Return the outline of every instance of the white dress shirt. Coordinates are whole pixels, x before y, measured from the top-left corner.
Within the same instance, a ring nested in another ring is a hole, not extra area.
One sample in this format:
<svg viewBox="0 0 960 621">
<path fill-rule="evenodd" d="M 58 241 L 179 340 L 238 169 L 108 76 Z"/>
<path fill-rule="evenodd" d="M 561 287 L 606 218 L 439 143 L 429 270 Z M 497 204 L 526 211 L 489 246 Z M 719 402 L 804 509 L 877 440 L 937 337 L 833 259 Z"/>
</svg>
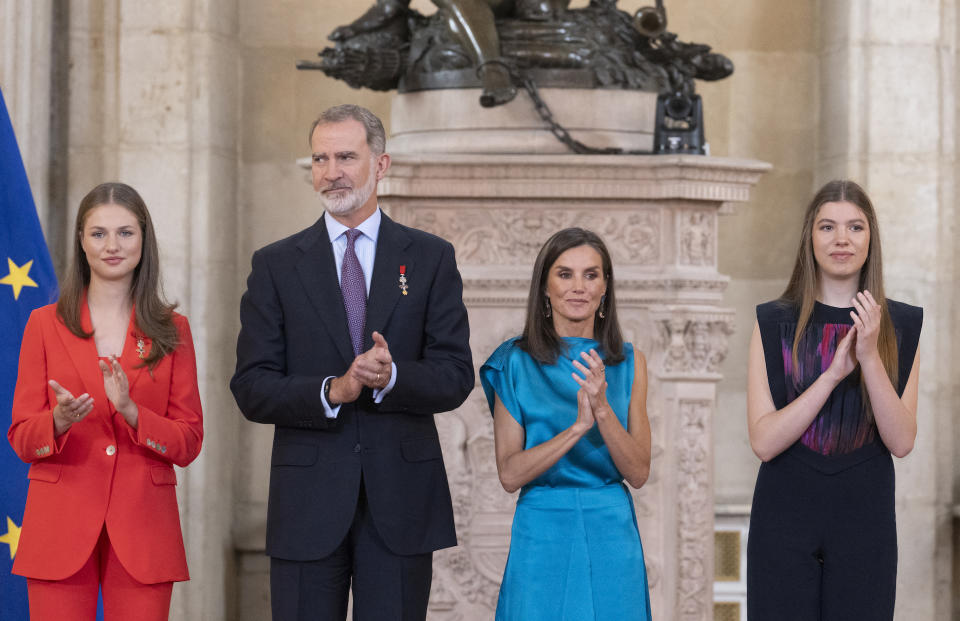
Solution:
<svg viewBox="0 0 960 621">
<path fill-rule="evenodd" d="M 375 260 L 376 248 L 382 216 L 379 206 L 373 214 L 356 227 L 362 234 L 355 239 L 355 252 L 364 274 L 366 292 L 369 297 L 370 289 Z M 328 212 L 324 212 L 324 218 L 335 260 L 338 282 L 340 282 L 343 259 L 347 244 L 346 232 L 349 228 L 336 220 Z M 391 377 L 389 382 L 383 389 L 373 389 L 374 403 L 380 403 L 396 384 L 397 371 L 395 363 L 391 363 Z M 321 391 L 321 401 L 327 418 L 335 418 L 339 412 L 340 406 L 332 407 L 328 404 Z M 335 377 L 330 376 L 324 379 L 324 384 Z"/>
</svg>

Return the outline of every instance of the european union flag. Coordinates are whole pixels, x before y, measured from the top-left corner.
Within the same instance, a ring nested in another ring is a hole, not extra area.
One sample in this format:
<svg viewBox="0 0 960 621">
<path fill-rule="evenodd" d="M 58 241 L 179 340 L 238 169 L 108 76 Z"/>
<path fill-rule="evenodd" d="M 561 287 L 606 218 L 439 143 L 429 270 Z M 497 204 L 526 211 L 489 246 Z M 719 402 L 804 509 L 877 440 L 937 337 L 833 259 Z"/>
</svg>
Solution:
<svg viewBox="0 0 960 621">
<path fill-rule="evenodd" d="M 18 458 L 4 437 L 10 425 L 14 388 L 17 376 L 19 352 L 24 327 L 32 310 L 57 300 L 58 285 L 6 106 L 0 90 L 0 431 L 4 432 L 0 445 L 0 620 L 20 621 L 28 619 L 26 580 L 10 573 L 17 549 L 27 490 L 27 465 Z"/>
</svg>

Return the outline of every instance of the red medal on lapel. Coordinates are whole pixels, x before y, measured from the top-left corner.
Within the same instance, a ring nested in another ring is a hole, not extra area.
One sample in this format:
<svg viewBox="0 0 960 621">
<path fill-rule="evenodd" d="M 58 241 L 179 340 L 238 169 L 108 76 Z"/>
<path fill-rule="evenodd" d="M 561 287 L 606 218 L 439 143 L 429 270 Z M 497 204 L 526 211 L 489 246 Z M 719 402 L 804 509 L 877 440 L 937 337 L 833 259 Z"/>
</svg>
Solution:
<svg viewBox="0 0 960 621">
<path fill-rule="evenodd" d="M 408 295 L 408 290 L 407 279 L 405 275 L 406 268 L 405 265 L 400 265 L 399 270 L 400 275 L 399 278 L 399 287 L 403 295 Z"/>
</svg>

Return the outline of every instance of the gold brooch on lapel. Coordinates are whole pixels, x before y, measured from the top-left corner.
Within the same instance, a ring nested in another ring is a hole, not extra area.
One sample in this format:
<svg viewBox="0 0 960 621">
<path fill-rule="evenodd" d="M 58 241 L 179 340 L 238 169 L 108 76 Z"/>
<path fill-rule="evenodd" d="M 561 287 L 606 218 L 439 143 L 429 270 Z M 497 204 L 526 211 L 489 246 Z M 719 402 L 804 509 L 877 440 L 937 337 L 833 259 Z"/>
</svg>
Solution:
<svg viewBox="0 0 960 621">
<path fill-rule="evenodd" d="M 144 340 L 142 336 L 137 336 L 136 345 L 136 349 L 139 359 L 143 360 L 145 357 L 145 344 Z"/>
<path fill-rule="evenodd" d="M 408 295 L 408 291 L 407 279 L 405 275 L 405 265 L 400 265 L 399 270 L 400 275 L 399 278 L 399 287 L 403 295 Z"/>
</svg>

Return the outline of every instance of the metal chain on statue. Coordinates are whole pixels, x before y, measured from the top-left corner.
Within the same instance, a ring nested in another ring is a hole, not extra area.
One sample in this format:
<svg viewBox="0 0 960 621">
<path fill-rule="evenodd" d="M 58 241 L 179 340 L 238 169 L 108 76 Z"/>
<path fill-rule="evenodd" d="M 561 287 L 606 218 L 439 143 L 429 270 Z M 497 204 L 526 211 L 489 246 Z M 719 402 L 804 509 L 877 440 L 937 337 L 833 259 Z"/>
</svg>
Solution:
<svg viewBox="0 0 960 621">
<path fill-rule="evenodd" d="M 555 119 L 548 105 L 542 98 L 534 81 L 529 78 L 523 78 L 521 83 L 533 102 L 536 111 L 542 120 L 548 125 L 551 132 L 560 142 L 564 144 L 573 152 L 579 154 L 644 155 L 653 154 L 651 150 L 626 150 L 616 147 L 597 148 L 588 146 L 572 137 L 569 131 Z"/>
<path fill-rule="evenodd" d="M 641 7 L 633 16 L 617 8 L 617 0 L 590 0 L 589 5 L 571 9 L 572 0 L 519 0 L 515 2 L 466 0 L 431 0 L 434 5 L 456 12 L 457 20 L 437 19 L 410 8 L 412 0 L 379 0 L 351 23 L 338 27 L 328 36 L 336 45 L 321 50 L 318 61 L 298 60 L 297 69 L 316 69 L 357 88 L 408 93 L 446 89 L 480 89 L 479 104 L 486 108 L 510 103 L 522 88 L 526 90 L 545 126 L 571 153 L 623 155 L 672 154 L 709 154 L 703 128 L 702 101 L 696 91 L 694 80 L 719 80 L 733 74 L 733 62 L 724 55 L 712 52 L 709 45 L 685 42 L 667 30 L 666 0 L 655 0 L 655 6 Z M 553 115 L 532 78 L 545 70 L 552 88 L 623 89 L 657 94 L 652 146 L 642 150 L 630 147 L 646 143 L 645 131 L 625 132 L 645 142 L 622 142 L 627 147 L 592 147 L 577 140 Z M 557 58 L 575 59 L 569 66 L 557 67 Z M 476 59 L 475 67 L 462 67 L 462 59 Z M 534 32 L 529 29 L 532 20 L 538 24 Z M 509 83 L 503 73 L 504 67 L 510 74 Z"/>
</svg>

